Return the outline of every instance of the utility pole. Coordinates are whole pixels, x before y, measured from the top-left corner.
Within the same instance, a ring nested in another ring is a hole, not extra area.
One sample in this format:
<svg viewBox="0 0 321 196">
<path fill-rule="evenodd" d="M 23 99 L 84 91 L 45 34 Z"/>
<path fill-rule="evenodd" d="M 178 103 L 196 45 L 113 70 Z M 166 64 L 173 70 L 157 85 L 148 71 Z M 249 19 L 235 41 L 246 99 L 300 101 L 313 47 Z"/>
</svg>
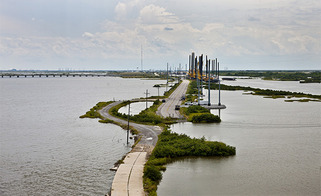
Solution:
<svg viewBox="0 0 321 196">
<path fill-rule="evenodd" d="M 203 53 L 201 56 L 201 59 L 199 60 L 200 64 L 199 66 L 200 76 L 201 77 L 200 82 L 200 87 L 202 97 L 203 95 Z"/>
<path fill-rule="evenodd" d="M 130 112 L 130 104 L 129 102 L 128 109 L 128 121 L 127 134 L 127 146 L 129 143 L 129 126 Z"/>
<path fill-rule="evenodd" d="M 199 80 L 198 75 L 199 70 L 196 70 L 196 77 L 197 81 L 198 95 L 198 105 L 200 105 L 200 84 Z M 197 62 L 197 56 L 195 59 L 195 66 L 197 67 L 199 65 L 200 61 L 200 56 L 199 58 L 199 62 Z"/>
<path fill-rule="evenodd" d="M 167 65 L 167 78 L 166 89 L 166 93 L 168 89 L 168 62 Z"/>
<path fill-rule="evenodd" d="M 141 43 L 141 71 L 143 71 L 143 47 Z"/>
<path fill-rule="evenodd" d="M 148 93 L 148 89 L 145 90 L 147 91 L 143 94 L 146 94 L 146 110 L 148 106 L 147 105 L 147 98 L 150 93 Z"/>
<path fill-rule="evenodd" d="M 158 91 L 158 98 L 159 96 L 159 90 L 160 86 L 157 87 Z"/>
<path fill-rule="evenodd" d="M 195 77 L 196 73 L 196 66 L 198 65 L 195 65 L 195 54 L 196 53 L 192 52 L 191 59 L 191 75 Z"/>
<path fill-rule="evenodd" d="M 211 91 L 210 86 L 211 75 L 210 72 L 210 58 L 207 62 L 208 74 L 208 106 L 210 106 L 211 105 L 210 100 L 210 89 Z"/>
<path fill-rule="evenodd" d="M 220 97 L 221 99 L 220 92 L 220 85 L 219 72 L 219 61 L 218 63 L 218 74 L 219 88 L 219 103 L 218 104 L 220 107 L 221 103 Z"/>
</svg>

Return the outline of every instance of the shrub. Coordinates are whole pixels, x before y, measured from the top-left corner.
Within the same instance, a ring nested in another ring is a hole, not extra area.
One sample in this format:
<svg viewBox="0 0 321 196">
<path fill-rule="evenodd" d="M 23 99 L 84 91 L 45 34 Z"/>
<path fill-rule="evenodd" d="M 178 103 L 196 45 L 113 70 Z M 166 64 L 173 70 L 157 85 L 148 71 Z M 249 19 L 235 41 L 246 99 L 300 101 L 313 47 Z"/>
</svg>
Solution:
<svg viewBox="0 0 321 196">
<path fill-rule="evenodd" d="M 158 182 L 162 179 L 162 174 L 160 170 L 157 166 L 151 165 L 147 165 L 144 170 L 144 177 L 148 178 L 153 181 Z"/>
<path fill-rule="evenodd" d="M 175 158 L 187 156 L 226 156 L 235 155 L 236 152 L 235 147 L 229 146 L 221 142 L 206 141 L 204 137 L 200 139 L 191 138 L 184 134 L 170 133 L 172 132 L 166 129 L 159 135 L 159 139 L 152 153 L 150 158 L 147 162 L 145 166 L 144 173 L 144 189 L 151 195 L 156 195 L 157 186 L 162 178 L 162 174 L 161 171 L 167 169 L 162 165 L 164 165 L 172 160 L 171 158 Z"/>
<path fill-rule="evenodd" d="M 193 115 L 192 119 L 190 120 L 194 123 L 217 123 L 221 122 L 221 121 L 220 117 L 217 116 L 210 113 L 204 113 L 206 114 L 201 114 Z"/>
<path fill-rule="evenodd" d="M 99 114 L 98 110 L 99 110 L 108 105 L 112 103 L 114 101 L 111 101 L 107 102 L 101 102 L 97 103 L 94 107 L 89 110 L 91 111 L 85 112 L 87 113 L 79 117 L 80 118 L 98 118 L 103 119 L 101 115 Z"/>
<path fill-rule="evenodd" d="M 186 110 L 186 114 L 188 115 L 192 113 L 209 113 L 211 112 L 207 109 L 199 105 L 191 105 L 193 106 L 189 106 Z"/>
</svg>

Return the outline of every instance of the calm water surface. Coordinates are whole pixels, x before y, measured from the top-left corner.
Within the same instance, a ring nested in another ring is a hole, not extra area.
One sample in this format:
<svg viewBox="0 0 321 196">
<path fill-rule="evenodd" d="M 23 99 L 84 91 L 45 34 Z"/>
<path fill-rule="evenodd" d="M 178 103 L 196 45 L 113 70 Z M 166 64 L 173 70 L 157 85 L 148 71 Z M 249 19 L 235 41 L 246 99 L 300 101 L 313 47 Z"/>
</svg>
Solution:
<svg viewBox="0 0 321 196">
<path fill-rule="evenodd" d="M 249 86 L 255 88 L 270 89 L 277 90 L 281 90 L 295 92 L 299 92 L 317 95 L 321 95 L 321 84 L 319 83 L 300 83 L 297 81 L 281 81 L 263 80 L 259 78 L 256 78 L 252 79 L 238 79 L 235 81 L 227 81 L 229 80 L 222 81 L 223 84 L 232 85 L 247 86 L 245 87 Z"/>
<path fill-rule="evenodd" d="M 126 105 L 126 106 L 120 108 L 119 111 L 121 113 L 128 114 L 128 109 L 130 109 L 130 115 L 136 115 L 140 113 L 142 111 L 146 109 L 146 104 L 148 109 L 153 103 L 154 102 L 147 102 L 147 105 L 146 102 L 134 102 L 136 103 L 131 103 L 130 106 Z"/>
<path fill-rule="evenodd" d="M 126 132 L 119 127 L 111 124 L 99 124 L 96 119 L 79 119 L 79 117 L 100 101 L 118 100 L 143 97 L 147 88 L 152 95 L 157 95 L 157 89 L 151 87 L 156 84 L 165 83 L 166 81 L 127 79 L 109 77 L 103 78 L 0 78 L 0 103 L 1 113 L 0 122 L 1 126 L 0 133 L 0 195 L 103 195 L 107 193 L 111 185 L 114 173 L 108 170 L 131 148 L 126 145 Z"/>
<path fill-rule="evenodd" d="M 158 196 L 177 195 L 202 195 L 206 196 L 215 195 L 321 195 L 321 189 L 321 103 L 317 102 L 300 103 L 298 102 L 288 103 L 281 99 L 266 99 L 261 96 L 243 95 L 241 91 L 222 91 L 222 103 L 226 105 L 227 109 L 221 111 L 222 122 L 218 124 L 198 124 L 186 123 L 173 125 L 172 130 L 176 132 L 199 138 L 203 136 L 208 140 L 221 141 L 229 145 L 235 146 L 237 150 L 236 156 L 225 158 L 193 158 L 183 159 L 168 165 L 158 189 Z M 270 81 L 265 84 L 263 80 L 257 80 L 260 84 L 256 84 L 252 79 L 253 86 L 265 86 L 269 89 Z M 217 92 L 211 91 L 212 99 L 217 103 Z M 314 88 L 308 87 L 307 93 L 318 92 Z M 294 91 L 299 90 L 290 85 L 288 90 Z M 218 110 L 212 112 L 218 115 Z M 285 84 L 280 83 L 278 87 Z M 235 80 L 234 84 L 238 85 Z"/>
</svg>

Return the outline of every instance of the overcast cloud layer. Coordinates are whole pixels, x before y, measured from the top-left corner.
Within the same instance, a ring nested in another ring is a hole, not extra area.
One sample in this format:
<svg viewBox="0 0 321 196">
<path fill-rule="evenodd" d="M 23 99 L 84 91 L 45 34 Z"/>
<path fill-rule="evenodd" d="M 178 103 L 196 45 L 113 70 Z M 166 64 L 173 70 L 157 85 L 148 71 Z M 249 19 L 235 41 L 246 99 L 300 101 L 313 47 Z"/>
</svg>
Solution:
<svg viewBox="0 0 321 196">
<path fill-rule="evenodd" d="M 224 69 L 321 69 L 321 0 L 214 0 L 125 0 L 121 1 L 111 0 L 30 0 L 26 1 L 18 0 L 0 0 L 0 69 L 74 69 L 78 70 L 87 69 L 141 69 L 141 45 L 143 49 L 143 69 L 166 69 L 167 62 L 172 66 L 184 65 L 188 63 L 188 54 L 193 51 L 197 54 L 207 54 L 209 58 L 218 58 Z"/>
</svg>

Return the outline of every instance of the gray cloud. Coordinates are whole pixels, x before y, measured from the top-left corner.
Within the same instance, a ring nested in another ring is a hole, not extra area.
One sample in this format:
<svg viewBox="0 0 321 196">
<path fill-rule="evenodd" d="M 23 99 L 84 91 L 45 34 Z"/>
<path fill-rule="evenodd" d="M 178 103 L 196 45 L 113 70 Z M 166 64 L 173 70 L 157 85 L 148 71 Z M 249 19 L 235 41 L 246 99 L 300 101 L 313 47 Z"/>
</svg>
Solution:
<svg viewBox="0 0 321 196">
<path fill-rule="evenodd" d="M 250 17 L 249 16 L 248 21 L 260 21 L 260 19 L 254 17 Z"/>
<path fill-rule="evenodd" d="M 164 30 L 166 31 L 170 31 L 175 30 L 173 28 L 169 27 L 165 27 Z"/>
<path fill-rule="evenodd" d="M 97 0 L 91 1 L 67 2 L 60 0 L 53 2 L 42 2 L 31 0 L 28 5 L 23 1 L 17 1 L 18 6 L 14 7 L 5 2 L 0 7 L 0 66 L 4 69 L 8 64 L 23 66 L 23 60 L 32 55 L 32 59 L 51 59 L 46 62 L 41 61 L 42 65 L 50 64 L 63 63 L 63 59 L 68 59 L 68 64 L 73 59 L 79 63 L 76 59 L 86 59 L 83 63 L 94 62 L 102 65 L 108 58 L 108 62 L 121 62 L 124 69 L 137 58 L 139 64 L 140 45 L 144 44 L 144 56 L 147 65 L 149 59 L 153 59 L 150 63 L 151 68 L 164 64 L 164 60 L 184 64 L 187 60 L 187 55 L 193 50 L 198 54 L 202 53 L 224 58 L 231 69 L 236 68 L 238 59 L 244 58 L 245 62 L 251 58 L 283 56 L 290 57 L 311 56 L 306 61 L 307 66 L 312 65 L 319 65 L 318 58 L 321 54 L 320 43 L 321 31 L 319 23 L 321 7 L 317 0 L 303 1 L 277 0 L 264 0 L 260 1 L 248 0 L 243 1 L 231 0 L 203 0 L 201 5 L 198 1 L 187 0 L 149 1 L 127 0 L 120 1 L 113 0 L 103 3 Z M 283 60 L 281 65 L 295 68 L 293 61 L 285 64 Z"/>
</svg>

